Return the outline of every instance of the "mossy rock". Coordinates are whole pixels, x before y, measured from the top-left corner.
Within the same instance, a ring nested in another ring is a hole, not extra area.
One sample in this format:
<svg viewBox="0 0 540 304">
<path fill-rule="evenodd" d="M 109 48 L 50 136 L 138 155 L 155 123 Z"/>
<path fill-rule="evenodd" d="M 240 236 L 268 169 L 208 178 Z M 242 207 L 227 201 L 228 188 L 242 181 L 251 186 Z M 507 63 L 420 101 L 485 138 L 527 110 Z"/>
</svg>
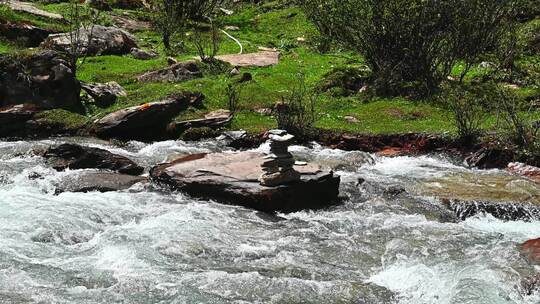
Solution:
<svg viewBox="0 0 540 304">
<path fill-rule="evenodd" d="M 369 82 L 370 78 L 368 71 L 352 67 L 338 67 L 323 76 L 316 86 L 316 91 L 321 92 L 330 92 L 333 96 L 337 95 L 342 96 L 348 96 L 356 94 L 361 88 Z"/>
</svg>

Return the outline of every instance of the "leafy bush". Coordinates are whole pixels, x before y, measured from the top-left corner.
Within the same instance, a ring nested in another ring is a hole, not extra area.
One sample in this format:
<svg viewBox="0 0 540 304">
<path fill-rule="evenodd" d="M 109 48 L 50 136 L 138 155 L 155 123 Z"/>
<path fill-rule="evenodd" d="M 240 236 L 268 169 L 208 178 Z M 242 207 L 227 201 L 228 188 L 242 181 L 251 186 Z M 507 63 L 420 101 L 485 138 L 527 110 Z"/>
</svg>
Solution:
<svg viewBox="0 0 540 304">
<path fill-rule="evenodd" d="M 436 90 L 441 82 L 448 76 L 458 60 L 463 60 L 466 64 L 466 71 L 485 53 L 496 49 L 507 31 L 513 24 L 512 17 L 517 0 L 470 0 L 466 1 L 460 0 L 432 1 L 420 0 L 300 0 L 307 15 L 323 36 L 332 37 L 340 43 L 363 55 L 373 74 L 378 93 L 393 95 L 401 94 L 418 95 L 427 94 Z"/>
<path fill-rule="evenodd" d="M 317 97 L 308 90 L 306 86 L 304 77 L 302 75 L 299 79 L 298 83 L 293 86 L 289 95 L 282 98 L 282 102 L 276 105 L 276 109 L 278 128 L 283 129 L 296 136 L 301 140 L 308 139 L 314 130 L 314 125 L 317 119 L 316 109 L 315 109 Z"/>
<path fill-rule="evenodd" d="M 199 21 L 208 16 L 213 11 L 216 6 L 221 4 L 224 0 L 193 0 L 189 1 L 183 0 L 153 0 L 152 5 L 154 16 L 154 23 L 162 37 L 162 41 L 166 49 L 171 50 L 172 44 L 172 40 L 177 36 L 181 36 L 183 35 L 188 24 L 193 21 Z"/>
<path fill-rule="evenodd" d="M 438 96 L 442 103 L 448 106 L 452 113 L 459 137 L 464 144 L 474 144 L 482 133 L 482 127 L 489 115 L 492 101 L 492 85 L 484 85 L 470 86 L 459 84 L 453 85 L 445 85 L 443 93 Z"/>
</svg>

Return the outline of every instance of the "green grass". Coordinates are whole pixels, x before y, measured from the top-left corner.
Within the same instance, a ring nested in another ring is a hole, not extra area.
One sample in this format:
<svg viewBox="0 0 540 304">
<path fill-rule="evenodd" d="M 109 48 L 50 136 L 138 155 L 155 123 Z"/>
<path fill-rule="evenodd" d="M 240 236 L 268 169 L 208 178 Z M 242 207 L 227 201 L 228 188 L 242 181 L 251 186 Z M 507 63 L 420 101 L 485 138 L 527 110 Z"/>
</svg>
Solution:
<svg viewBox="0 0 540 304">
<path fill-rule="evenodd" d="M 90 122 L 89 118 L 85 116 L 60 109 L 56 109 L 54 110 L 44 111 L 37 114 L 35 118 L 45 120 L 50 124 L 57 125 L 61 125 L 67 130 L 77 130 L 82 128 Z"/>
<path fill-rule="evenodd" d="M 245 52 L 255 52 L 260 47 L 275 47 L 281 51 L 280 63 L 276 66 L 261 68 L 245 68 L 240 71 L 252 73 L 253 81 L 238 86 L 240 93 L 239 110 L 231 125 L 231 129 L 244 129 L 254 133 L 277 126 L 273 117 L 256 113 L 255 109 L 271 107 L 288 95 L 299 78 L 304 77 L 307 87 L 314 87 L 325 74 L 337 67 L 362 66 L 364 62 L 360 56 L 341 51 L 329 54 L 320 54 L 312 50 L 308 44 L 316 31 L 297 7 L 279 8 L 278 1 L 261 5 L 243 4 L 235 10 L 235 15 L 221 17 L 220 24 L 240 27 L 238 31 L 228 32 L 241 41 Z M 93 119 L 122 108 L 162 99 L 171 94 L 183 90 L 201 91 L 206 97 L 203 108 L 191 109 L 181 114 L 177 119 L 191 119 L 201 117 L 209 111 L 227 107 L 226 87 L 237 80 L 226 74 L 214 75 L 208 74 L 203 78 L 181 83 L 138 83 L 137 77 L 145 72 L 166 67 L 167 55 L 162 46 L 159 35 L 151 31 L 135 32 L 140 47 L 155 50 L 161 54 L 158 58 L 146 61 L 134 59 L 130 56 L 104 56 L 88 58 L 78 71 L 78 79 L 88 82 L 101 82 L 116 81 L 126 89 L 128 97 L 120 98 L 114 105 L 103 109 L 89 104 L 87 117 L 60 110 L 43 112 L 43 117 L 56 122 L 63 122 L 73 127 L 84 125 Z M 451 114 L 448 110 L 430 101 L 414 101 L 403 98 L 368 98 L 364 96 L 335 97 L 330 94 L 320 94 L 316 110 L 320 118 L 316 125 L 323 129 L 365 133 L 444 132 L 455 133 Z M 0 6 L 0 18 L 29 23 L 46 28 L 65 28 L 65 24 L 10 11 Z M 540 56 L 530 55 L 521 59 L 518 65 L 531 72 L 540 74 Z M 145 14 L 137 11 L 114 10 L 103 14 L 102 24 L 109 25 L 112 14 L 121 15 L 126 11 L 131 16 L 146 19 Z M 238 53 L 238 45 L 224 35 L 219 54 Z M 540 94 L 539 88 L 532 85 L 527 85 L 516 92 L 523 98 L 533 98 Z M 48 11 L 63 14 L 67 11 L 67 3 L 53 4 L 40 4 L 39 7 Z M 194 48 L 187 42 L 184 52 L 175 56 L 179 60 L 190 60 L 196 55 Z M 15 52 L 19 50 L 14 44 L 0 40 L 0 53 Z M 467 81 L 484 75 L 487 71 L 474 66 L 467 76 Z M 523 25 L 524 36 L 540 25 L 540 21 L 535 20 Z M 457 76 L 464 67 L 459 63 L 452 71 Z M 345 116 L 353 116 L 358 123 L 346 121 Z M 495 122 L 493 117 L 484 127 L 491 128 Z"/>
</svg>

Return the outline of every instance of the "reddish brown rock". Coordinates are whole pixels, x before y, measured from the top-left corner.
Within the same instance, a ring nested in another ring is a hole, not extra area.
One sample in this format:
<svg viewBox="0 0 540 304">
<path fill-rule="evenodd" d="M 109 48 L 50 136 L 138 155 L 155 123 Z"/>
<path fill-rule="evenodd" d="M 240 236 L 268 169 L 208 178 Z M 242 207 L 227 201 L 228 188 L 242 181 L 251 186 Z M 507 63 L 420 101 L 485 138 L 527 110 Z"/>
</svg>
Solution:
<svg viewBox="0 0 540 304">
<path fill-rule="evenodd" d="M 507 170 L 511 173 L 527 178 L 537 183 L 540 183 L 540 168 L 533 166 L 528 165 L 521 163 L 511 163 L 507 165 Z"/>
<path fill-rule="evenodd" d="M 521 248 L 524 254 L 533 262 L 540 265 L 540 238 L 539 238 L 527 241 L 521 245 Z"/>
<path fill-rule="evenodd" d="M 301 180 L 290 184 L 273 187 L 260 186 L 259 178 L 263 173 L 261 165 L 266 159 L 264 154 L 253 152 L 198 154 L 184 157 L 170 163 L 163 164 L 152 168 L 150 175 L 153 181 L 187 193 L 194 196 L 212 199 L 225 203 L 239 205 L 267 212 L 292 212 L 305 209 L 313 209 L 325 207 L 334 204 L 338 198 L 340 178 L 329 171 L 323 171 L 317 165 L 295 166 L 295 170 L 301 173 Z"/>
</svg>

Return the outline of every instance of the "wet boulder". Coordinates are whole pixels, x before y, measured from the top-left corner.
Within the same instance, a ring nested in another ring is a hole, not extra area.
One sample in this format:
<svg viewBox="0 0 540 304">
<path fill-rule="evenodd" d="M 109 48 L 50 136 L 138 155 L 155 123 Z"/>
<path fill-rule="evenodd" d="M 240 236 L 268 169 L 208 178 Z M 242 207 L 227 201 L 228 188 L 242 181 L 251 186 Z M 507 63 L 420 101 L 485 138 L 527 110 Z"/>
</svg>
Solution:
<svg viewBox="0 0 540 304">
<path fill-rule="evenodd" d="M 181 82 L 190 80 L 198 78 L 202 78 L 203 74 L 196 62 L 192 61 L 187 61 L 189 62 L 184 62 L 173 64 L 166 68 L 160 70 L 148 72 L 138 77 L 138 81 L 143 82 Z"/>
<path fill-rule="evenodd" d="M 67 169 L 97 169 L 108 170 L 130 175 L 140 175 L 145 169 L 128 158 L 123 156 L 114 154 L 104 149 L 81 146 L 76 144 L 66 143 L 55 147 L 49 148 L 43 155 L 54 169 L 61 171 Z"/>
<path fill-rule="evenodd" d="M 102 107 L 106 107 L 114 104 L 119 97 L 126 97 L 127 93 L 117 82 L 111 81 L 113 82 L 101 83 L 82 83 L 82 88 L 94 101 L 97 106 Z"/>
<path fill-rule="evenodd" d="M 535 263 L 540 265 L 540 238 L 529 240 L 521 244 L 521 249 L 522 251 L 531 262 Z"/>
<path fill-rule="evenodd" d="M 507 169 L 509 172 L 526 178 L 531 180 L 537 183 L 540 183 L 540 168 L 533 166 L 528 165 L 521 163 L 513 162 L 515 163 L 512 163 L 508 164 Z"/>
<path fill-rule="evenodd" d="M 119 55 L 128 54 L 132 48 L 136 48 L 137 46 L 136 37 L 124 30 L 114 27 L 107 27 L 99 25 L 96 25 L 87 29 L 80 29 L 80 37 L 81 44 L 79 53 L 93 56 L 96 55 Z M 42 43 L 42 47 L 64 52 L 69 52 L 72 45 L 70 37 L 72 33 L 63 33 L 51 35 Z"/>
<path fill-rule="evenodd" d="M 40 45 L 49 35 L 53 33 L 52 31 L 37 27 L 29 24 L 5 21 L 0 20 L 0 36 L 2 36 L 9 40 L 16 41 L 22 44 L 27 47 L 36 47 Z"/>
<path fill-rule="evenodd" d="M 189 194 L 198 197 L 213 199 L 223 203 L 243 206 L 266 212 L 292 212 L 305 209 L 314 209 L 326 207 L 336 203 L 339 193 L 340 177 L 334 175 L 332 171 L 326 171 L 313 164 L 307 164 L 293 167 L 301 176 L 300 180 L 275 187 L 264 186 L 260 184 L 259 179 L 263 173 L 262 165 L 266 160 L 264 154 L 253 152 L 198 154 L 184 157 L 172 162 L 156 166 L 151 169 L 151 177 L 152 181 Z"/>
<path fill-rule="evenodd" d="M 93 123 L 93 131 L 100 137 L 105 138 L 140 139 L 162 139 L 168 137 L 167 125 L 183 110 L 190 106 L 196 106 L 201 104 L 204 97 L 201 93 L 183 92 L 162 101 L 153 102 L 120 110 L 109 114 Z"/>
<path fill-rule="evenodd" d="M 80 92 L 81 88 L 80 83 L 66 61 L 57 53 L 53 51 L 45 51 L 25 57 L 17 57 L 6 55 L 0 57 L 0 107 L 21 104 L 32 104 L 42 109 L 63 109 L 74 112 L 80 113 L 84 113 L 84 108 L 80 100 Z"/>
<path fill-rule="evenodd" d="M 56 187 L 55 193 L 57 194 L 65 192 L 91 192 L 95 191 L 100 192 L 108 192 L 125 190 L 130 188 L 136 184 L 147 182 L 148 178 L 144 177 L 110 172 L 87 172 L 74 176 L 69 176 L 61 180 Z"/>
</svg>

